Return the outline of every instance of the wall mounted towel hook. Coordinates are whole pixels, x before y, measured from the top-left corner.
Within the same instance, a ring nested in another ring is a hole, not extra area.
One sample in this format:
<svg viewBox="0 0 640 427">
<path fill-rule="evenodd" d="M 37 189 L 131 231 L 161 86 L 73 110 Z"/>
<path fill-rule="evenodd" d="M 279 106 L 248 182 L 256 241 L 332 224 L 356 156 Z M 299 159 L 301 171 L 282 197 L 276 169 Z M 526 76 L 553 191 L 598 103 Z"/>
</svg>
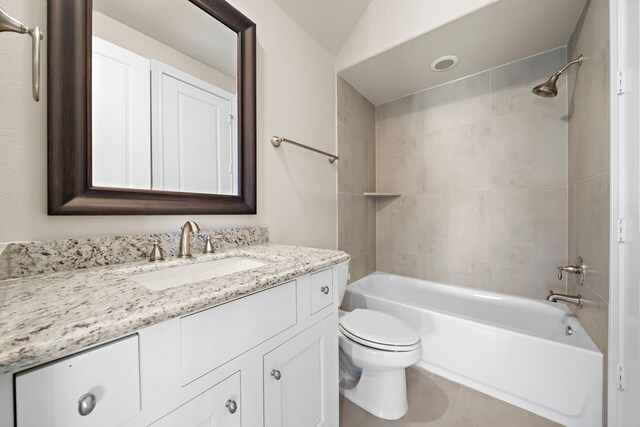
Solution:
<svg viewBox="0 0 640 427">
<path fill-rule="evenodd" d="M 26 26 L 16 19 L 7 14 L 1 7 L 0 9 L 0 32 L 10 31 L 30 35 L 32 39 L 32 89 L 33 99 L 37 102 L 39 101 L 40 89 L 40 43 L 44 36 L 39 27 L 30 27 Z"/>
</svg>

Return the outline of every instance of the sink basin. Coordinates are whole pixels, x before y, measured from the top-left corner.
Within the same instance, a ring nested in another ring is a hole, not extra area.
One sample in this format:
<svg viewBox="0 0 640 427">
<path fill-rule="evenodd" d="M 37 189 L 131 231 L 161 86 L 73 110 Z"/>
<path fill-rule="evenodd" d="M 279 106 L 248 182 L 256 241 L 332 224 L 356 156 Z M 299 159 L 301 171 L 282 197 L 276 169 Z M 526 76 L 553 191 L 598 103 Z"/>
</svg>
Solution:
<svg viewBox="0 0 640 427">
<path fill-rule="evenodd" d="M 212 261 L 169 268 L 135 275 L 131 278 L 141 285 L 151 290 L 157 291 L 175 287 L 190 283 L 214 278 L 243 271 L 254 269 L 268 264 L 270 262 L 247 257 L 231 257 Z"/>
</svg>

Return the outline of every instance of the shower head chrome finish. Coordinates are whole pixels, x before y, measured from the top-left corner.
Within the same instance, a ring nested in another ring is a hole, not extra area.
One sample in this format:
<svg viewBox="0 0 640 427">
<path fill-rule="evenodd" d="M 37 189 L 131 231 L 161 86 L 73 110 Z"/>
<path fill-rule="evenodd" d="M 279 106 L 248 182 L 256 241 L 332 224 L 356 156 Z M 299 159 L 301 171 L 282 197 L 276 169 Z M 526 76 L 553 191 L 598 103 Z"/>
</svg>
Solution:
<svg viewBox="0 0 640 427">
<path fill-rule="evenodd" d="M 532 92 L 536 95 L 544 97 L 553 97 L 557 96 L 558 92 L 557 85 L 557 81 L 564 71 L 569 67 L 574 64 L 581 65 L 583 57 L 581 54 L 577 59 L 569 62 L 553 75 L 545 82 L 533 88 Z"/>
</svg>

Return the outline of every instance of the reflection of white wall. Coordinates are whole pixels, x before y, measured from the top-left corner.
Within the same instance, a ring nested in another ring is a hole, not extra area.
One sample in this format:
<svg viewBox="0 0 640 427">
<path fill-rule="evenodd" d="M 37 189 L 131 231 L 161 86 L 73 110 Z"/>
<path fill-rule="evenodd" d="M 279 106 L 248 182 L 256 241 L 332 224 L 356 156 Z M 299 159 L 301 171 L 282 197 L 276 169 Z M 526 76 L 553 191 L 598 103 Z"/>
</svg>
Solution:
<svg viewBox="0 0 640 427">
<path fill-rule="evenodd" d="M 157 60 L 179 69 L 232 93 L 236 93 L 236 82 L 234 77 L 229 76 L 202 63 L 152 38 L 105 15 L 93 11 L 93 35 L 106 40 L 147 58 Z"/>
<path fill-rule="evenodd" d="M 336 151 L 336 115 L 334 58 L 303 30 L 272 0 L 228 0 L 231 4 L 257 23 L 258 103 L 257 158 L 258 214 L 252 216 L 230 215 L 211 215 L 52 217 L 46 215 L 47 209 L 47 80 L 43 77 L 41 103 L 34 103 L 31 98 L 31 44 L 19 36 L 0 36 L 0 57 L 4 58 L 0 71 L 0 82 L 10 82 L 0 85 L 0 147 L 0 241 L 38 240 L 151 232 L 176 231 L 186 219 L 193 219 L 204 227 L 263 225 L 268 227 L 273 242 L 333 248 L 337 245 L 337 220 L 336 165 L 330 165 L 325 157 L 294 147 L 273 148 L 269 142 L 270 136 L 280 134 L 330 152 Z M 25 22 L 40 26 L 47 35 L 47 1 L 4 0 L 1 6 Z M 46 77 L 47 51 L 43 49 L 42 75 Z"/>
</svg>

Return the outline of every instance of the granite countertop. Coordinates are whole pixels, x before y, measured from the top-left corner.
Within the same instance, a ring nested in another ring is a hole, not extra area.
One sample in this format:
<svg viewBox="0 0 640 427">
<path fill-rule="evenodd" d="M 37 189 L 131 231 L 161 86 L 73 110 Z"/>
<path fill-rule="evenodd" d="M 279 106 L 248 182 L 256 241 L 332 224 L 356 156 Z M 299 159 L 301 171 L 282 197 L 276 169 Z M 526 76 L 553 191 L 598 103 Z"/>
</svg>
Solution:
<svg viewBox="0 0 640 427">
<path fill-rule="evenodd" d="M 158 263 L 139 262 L 9 279 L 0 281 L 0 373 L 14 372 L 60 358 L 97 344 L 113 340 L 154 324 L 221 304 L 268 288 L 287 281 L 349 260 L 347 253 L 339 251 L 269 244 L 263 244 L 222 250 L 210 255 L 199 255 L 192 259 L 171 259 Z M 131 279 L 133 274 L 234 256 L 243 256 L 266 260 L 272 263 L 255 269 L 159 291 L 151 291 Z"/>
</svg>

